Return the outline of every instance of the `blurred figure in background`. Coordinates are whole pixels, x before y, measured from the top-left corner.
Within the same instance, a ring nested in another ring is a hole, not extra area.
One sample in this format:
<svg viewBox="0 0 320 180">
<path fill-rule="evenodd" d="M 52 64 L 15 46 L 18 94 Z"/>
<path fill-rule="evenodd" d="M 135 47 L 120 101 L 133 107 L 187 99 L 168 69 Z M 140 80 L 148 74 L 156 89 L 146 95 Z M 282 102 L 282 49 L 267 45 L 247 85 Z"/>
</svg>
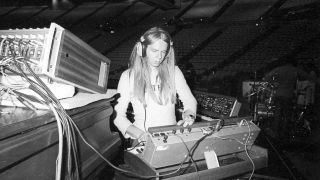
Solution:
<svg viewBox="0 0 320 180">
<path fill-rule="evenodd" d="M 297 101 L 297 81 L 300 79 L 316 80 L 309 73 L 299 66 L 298 67 L 295 59 L 283 59 L 271 62 L 267 68 L 272 69 L 266 73 L 263 79 L 264 81 L 271 82 L 275 83 L 276 89 L 274 96 L 274 104 L 275 108 L 274 119 L 271 123 L 270 129 L 267 129 L 266 133 L 275 138 L 284 139 L 289 135 L 290 128 L 289 123 L 293 123 L 295 116 L 294 111 Z"/>
</svg>

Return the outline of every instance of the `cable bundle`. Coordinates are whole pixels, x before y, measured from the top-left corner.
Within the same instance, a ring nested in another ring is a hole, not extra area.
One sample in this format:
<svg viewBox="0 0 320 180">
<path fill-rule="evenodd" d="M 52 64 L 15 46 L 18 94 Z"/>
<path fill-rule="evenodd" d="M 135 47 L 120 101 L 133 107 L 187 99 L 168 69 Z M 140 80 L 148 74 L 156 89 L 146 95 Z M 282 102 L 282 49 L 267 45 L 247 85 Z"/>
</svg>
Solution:
<svg viewBox="0 0 320 180">
<path fill-rule="evenodd" d="M 3 71 L 6 69 L 17 75 L 23 77 L 29 84 L 28 88 L 37 93 L 42 99 L 16 91 L 22 87 L 17 84 L 10 87 L 1 86 L 1 95 L 12 95 L 16 97 L 21 103 L 30 108 L 34 110 L 36 109 L 33 105 L 34 102 L 40 103 L 48 106 L 52 110 L 55 117 L 57 121 L 57 125 L 59 134 L 59 149 L 57 158 L 56 163 L 56 180 L 60 180 L 62 175 L 62 168 L 66 167 L 66 173 L 65 177 L 68 179 L 80 179 L 79 166 L 79 162 L 77 146 L 77 141 L 75 131 L 80 131 L 77 126 L 74 122 L 66 112 L 62 106 L 59 101 L 51 91 L 36 74 L 32 70 L 29 65 L 30 61 L 23 56 L 16 56 L 20 54 L 15 50 L 19 49 L 20 41 L 18 42 L 14 39 L 10 38 L 6 38 L 1 41 L 1 45 L 0 50 L 3 52 L 5 41 L 5 49 L 9 48 L 9 53 L 6 53 L 5 56 L 1 56 L 0 62 L 0 66 L 1 74 L 5 77 L 8 75 Z M 21 67 L 25 67 L 26 69 L 34 79 L 33 81 L 25 72 Z M 67 152 L 63 153 L 65 149 Z M 13 70 L 17 69 L 18 71 Z"/>
</svg>

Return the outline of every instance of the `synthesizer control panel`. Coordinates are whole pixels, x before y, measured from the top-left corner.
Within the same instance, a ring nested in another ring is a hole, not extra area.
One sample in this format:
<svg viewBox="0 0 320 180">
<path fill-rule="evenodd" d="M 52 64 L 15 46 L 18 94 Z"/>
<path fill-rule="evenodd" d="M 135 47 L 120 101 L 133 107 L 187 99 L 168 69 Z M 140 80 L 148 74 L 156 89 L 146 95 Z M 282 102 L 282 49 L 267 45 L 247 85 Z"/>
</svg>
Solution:
<svg viewBox="0 0 320 180">
<path fill-rule="evenodd" d="M 182 163 L 192 151 L 192 157 L 195 161 L 200 160 L 204 160 L 204 152 L 213 150 L 218 156 L 240 152 L 245 151 L 245 148 L 250 148 L 253 144 L 260 131 L 259 127 L 252 123 L 252 116 L 249 117 L 239 117 L 235 118 L 219 119 L 209 122 L 198 122 L 189 127 L 173 126 L 166 126 L 150 128 L 148 129 L 149 133 L 143 152 L 140 153 L 141 158 L 143 159 L 156 169 L 176 165 Z"/>
<path fill-rule="evenodd" d="M 54 81 L 75 86 L 92 93 L 106 93 L 111 60 L 109 59 L 68 30 L 54 23 L 51 23 L 49 28 L 24 29 L 16 29 L 0 30 L 0 51 L 1 67 L 7 75 L 17 75 L 21 71 L 28 75 L 33 74 L 29 71 L 28 66 L 35 74 L 48 77 L 50 81 Z"/>
<path fill-rule="evenodd" d="M 11 58 L 15 57 L 15 58 L 19 59 L 19 57 L 23 57 L 33 71 L 37 74 L 41 74 L 43 70 L 41 64 L 43 60 L 44 56 L 45 46 L 49 30 L 50 29 L 46 28 L 41 29 L 20 29 L 0 30 L 0 58 Z M 23 72 L 28 74 L 29 72 L 22 63 L 20 65 Z M 9 66 L 13 70 L 19 72 L 15 66 Z"/>
<path fill-rule="evenodd" d="M 209 117 L 220 118 L 230 117 L 237 116 L 240 109 L 241 103 L 238 102 L 236 98 L 228 96 L 212 93 L 197 91 L 193 91 L 195 97 L 198 103 L 198 110 L 200 113 Z"/>
</svg>

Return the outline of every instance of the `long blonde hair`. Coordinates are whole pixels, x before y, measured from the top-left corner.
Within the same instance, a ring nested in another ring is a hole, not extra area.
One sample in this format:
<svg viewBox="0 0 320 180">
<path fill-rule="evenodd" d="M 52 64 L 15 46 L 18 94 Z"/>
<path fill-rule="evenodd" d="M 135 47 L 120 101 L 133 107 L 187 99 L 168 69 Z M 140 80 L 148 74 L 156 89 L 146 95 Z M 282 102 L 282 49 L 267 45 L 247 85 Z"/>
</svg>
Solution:
<svg viewBox="0 0 320 180">
<path fill-rule="evenodd" d="M 161 28 L 157 27 L 153 27 L 145 32 L 140 39 L 135 45 L 131 54 L 129 68 L 130 76 L 133 75 L 134 77 L 134 83 L 133 96 L 139 98 L 140 102 L 146 105 L 145 94 L 148 93 L 157 103 L 162 105 L 167 104 L 170 100 L 172 104 L 176 102 L 175 75 L 175 56 L 173 47 L 172 40 L 169 33 Z M 160 98 L 158 99 L 155 94 L 152 88 L 150 77 L 150 68 L 145 57 L 147 46 L 153 43 L 160 39 L 167 43 L 168 45 L 167 53 L 159 67 L 159 72 L 158 76 L 160 79 Z M 139 42 L 142 46 L 142 56 L 137 53 Z"/>
</svg>

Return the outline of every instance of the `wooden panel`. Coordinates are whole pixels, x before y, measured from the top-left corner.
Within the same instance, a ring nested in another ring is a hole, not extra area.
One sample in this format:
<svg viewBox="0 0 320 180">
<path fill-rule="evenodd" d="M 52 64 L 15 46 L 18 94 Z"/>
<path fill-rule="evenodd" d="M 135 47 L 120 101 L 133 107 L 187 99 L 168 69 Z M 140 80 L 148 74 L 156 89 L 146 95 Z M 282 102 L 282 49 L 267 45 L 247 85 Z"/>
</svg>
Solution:
<svg viewBox="0 0 320 180">
<path fill-rule="evenodd" d="M 47 114 L 29 119 L 25 121 L 19 122 L 27 125 L 29 121 L 33 122 L 33 128 L 31 125 L 27 130 L 18 123 L 9 127 L 14 129 L 15 134 L 11 134 L 2 139 L 0 143 L 0 179 L 39 179 L 43 180 L 50 179 L 54 179 L 55 175 L 56 160 L 58 152 L 58 135 L 57 126 L 54 119 L 49 112 Z M 113 110 L 108 101 L 104 100 L 70 111 L 71 117 L 76 123 L 88 142 L 108 159 L 110 159 L 117 154 L 121 143 L 118 133 L 111 132 L 110 127 L 110 115 L 112 114 Z M 81 173 L 82 179 L 86 179 L 98 166 L 106 165 L 101 158 L 82 141 L 77 134 L 79 157 L 81 168 Z M 42 116 L 44 123 L 47 118 L 54 120 L 51 123 L 39 124 Z M 37 121 L 32 121 L 32 119 L 37 119 Z M 34 123 L 38 121 L 38 124 Z"/>
</svg>

